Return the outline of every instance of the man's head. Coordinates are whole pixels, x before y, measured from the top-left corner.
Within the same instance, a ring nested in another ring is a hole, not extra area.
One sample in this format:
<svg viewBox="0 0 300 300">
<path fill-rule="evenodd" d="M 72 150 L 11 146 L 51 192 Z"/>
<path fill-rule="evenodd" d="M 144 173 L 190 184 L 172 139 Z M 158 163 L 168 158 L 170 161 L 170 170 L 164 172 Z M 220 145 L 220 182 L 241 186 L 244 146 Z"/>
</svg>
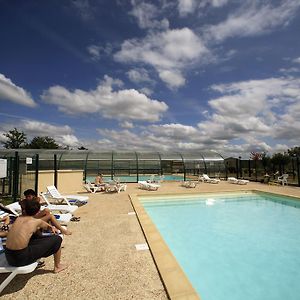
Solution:
<svg viewBox="0 0 300 300">
<path fill-rule="evenodd" d="M 27 200 L 31 200 L 38 195 L 36 193 L 35 191 L 31 189 L 26 189 L 28 190 L 24 191 L 24 195 Z"/>
<path fill-rule="evenodd" d="M 40 208 L 40 204 L 37 198 L 35 197 L 34 197 L 29 201 L 25 200 L 24 203 L 24 209 L 27 216 L 33 216 L 37 213 L 39 212 Z"/>
</svg>

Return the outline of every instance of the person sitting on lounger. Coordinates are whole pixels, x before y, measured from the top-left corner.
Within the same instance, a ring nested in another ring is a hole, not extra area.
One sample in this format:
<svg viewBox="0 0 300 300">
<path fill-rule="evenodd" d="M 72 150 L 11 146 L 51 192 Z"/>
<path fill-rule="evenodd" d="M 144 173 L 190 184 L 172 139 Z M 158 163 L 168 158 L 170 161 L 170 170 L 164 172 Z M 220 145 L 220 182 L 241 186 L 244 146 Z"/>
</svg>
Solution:
<svg viewBox="0 0 300 300">
<path fill-rule="evenodd" d="M 73 233 L 61 226 L 59 222 L 56 220 L 55 216 L 51 214 L 50 210 L 46 208 L 43 209 L 38 211 L 36 215 L 34 217 L 38 219 L 41 219 L 46 222 L 49 223 L 49 222 L 59 230 L 60 230 L 62 234 L 69 235 Z M 31 189 L 29 189 L 24 192 L 25 199 L 24 199 L 19 202 L 22 209 L 22 215 L 26 215 L 26 213 L 24 210 L 24 206 L 26 201 L 31 201 L 35 198 L 40 204 L 40 199 L 37 195 L 35 191 Z"/>
<path fill-rule="evenodd" d="M 100 172 L 96 177 L 94 181 L 94 183 L 96 186 L 100 186 L 104 184 L 104 181 L 103 176 Z"/>
<path fill-rule="evenodd" d="M 38 237 L 34 235 L 40 230 L 45 230 L 50 229 L 53 233 L 57 232 L 56 228 L 47 223 L 41 219 L 37 219 L 33 217 L 40 211 L 40 204 L 37 199 L 33 199 L 30 201 L 24 201 L 24 208 L 26 215 L 18 217 L 12 226 L 7 236 L 7 240 L 6 244 L 5 253 L 6 258 L 9 264 L 13 266 L 23 266 L 28 265 L 43 257 L 54 255 L 54 273 L 57 273 L 67 268 L 66 265 L 61 264 L 61 248 L 62 238 L 55 234 L 48 237 Z"/>
</svg>

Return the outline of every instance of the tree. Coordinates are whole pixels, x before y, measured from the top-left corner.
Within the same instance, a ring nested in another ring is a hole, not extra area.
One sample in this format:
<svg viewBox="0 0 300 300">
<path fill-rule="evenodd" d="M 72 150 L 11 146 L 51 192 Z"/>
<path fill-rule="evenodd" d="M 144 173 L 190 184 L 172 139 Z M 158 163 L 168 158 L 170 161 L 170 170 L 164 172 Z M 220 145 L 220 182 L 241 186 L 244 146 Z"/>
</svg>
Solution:
<svg viewBox="0 0 300 300">
<path fill-rule="evenodd" d="M 291 158 L 290 157 L 287 153 L 281 154 L 283 153 L 276 153 L 272 155 L 271 161 L 274 165 L 279 167 L 279 171 L 281 175 L 284 171 L 284 166 L 289 163 Z"/>
<path fill-rule="evenodd" d="M 289 149 L 288 150 L 288 154 L 291 156 L 296 156 L 300 157 L 300 147 L 299 146 Z"/>
<path fill-rule="evenodd" d="M 37 136 L 39 137 L 34 137 L 28 146 L 28 148 L 33 149 L 57 149 L 60 147 L 52 137 L 44 136 L 41 137 Z"/>
<path fill-rule="evenodd" d="M 257 182 L 257 162 L 259 159 L 260 161 L 262 157 L 262 153 L 258 152 L 254 152 L 254 151 L 250 153 L 250 160 L 251 158 L 254 162 L 255 176 Z"/>
<path fill-rule="evenodd" d="M 264 168 L 265 173 L 267 173 L 267 170 L 271 163 L 271 157 L 269 155 L 268 156 L 266 152 L 263 152 L 261 157 L 262 163 L 262 164 Z"/>
<path fill-rule="evenodd" d="M 77 150 L 89 150 L 83 146 L 81 146 L 77 148 L 79 149 Z"/>
<path fill-rule="evenodd" d="M 1 142 L 3 143 L 5 148 L 8 149 L 15 149 L 24 148 L 27 144 L 27 139 L 26 135 L 23 131 L 19 131 L 17 128 L 13 128 L 15 129 L 8 131 L 10 132 L 6 133 L 2 134 L 6 137 L 7 137 L 7 141 Z"/>
</svg>

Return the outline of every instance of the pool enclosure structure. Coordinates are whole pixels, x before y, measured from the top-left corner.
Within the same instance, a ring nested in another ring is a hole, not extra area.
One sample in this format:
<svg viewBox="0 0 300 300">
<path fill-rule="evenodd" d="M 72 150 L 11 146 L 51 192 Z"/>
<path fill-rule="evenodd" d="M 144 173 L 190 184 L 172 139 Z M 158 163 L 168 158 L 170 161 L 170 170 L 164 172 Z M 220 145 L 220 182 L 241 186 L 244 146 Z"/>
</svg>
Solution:
<svg viewBox="0 0 300 300">
<path fill-rule="evenodd" d="M 106 151 L 100 152 L 85 150 L 65 150 L 23 149 L 14 150 L 2 149 L 0 152 L 0 158 L 6 160 L 7 164 L 7 177 L 2 180 L 2 193 L 17 195 L 22 188 L 22 176 L 26 174 L 32 177 L 31 189 L 37 187 L 39 173 L 48 170 L 53 170 L 53 184 L 57 185 L 57 173 L 61 170 L 82 170 L 82 181 L 93 178 L 99 173 L 111 179 L 118 176 L 122 182 L 136 182 L 143 180 L 143 176 L 156 175 L 164 175 L 168 179 L 186 180 L 199 174 L 206 173 L 212 177 L 219 176 L 225 176 L 225 166 L 223 157 L 218 153 L 213 151 L 193 152 L 154 152 L 132 151 Z"/>
</svg>

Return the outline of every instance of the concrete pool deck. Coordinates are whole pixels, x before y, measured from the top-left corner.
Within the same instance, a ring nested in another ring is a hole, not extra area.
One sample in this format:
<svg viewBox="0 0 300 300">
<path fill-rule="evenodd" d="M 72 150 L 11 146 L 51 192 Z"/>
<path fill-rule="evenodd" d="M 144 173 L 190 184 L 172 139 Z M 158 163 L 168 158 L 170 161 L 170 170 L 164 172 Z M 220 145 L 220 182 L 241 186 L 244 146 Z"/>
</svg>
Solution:
<svg viewBox="0 0 300 300">
<path fill-rule="evenodd" d="M 164 182 L 158 191 L 147 191 L 139 190 L 136 183 L 127 185 L 127 191 L 119 194 L 106 194 L 102 193 L 88 194 L 90 198 L 89 204 L 79 208 L 75 215 L 81 216 L 81 221 L 77 223 L 72 223 L 67 227 L 74 232 L 72 236 L 65 236 L 62 260 L 69 264 L 69 268 L 64 272 L 57 274 L 52 274 L 53 262 L 52 257 L 45 259 L 46 265 L 30 274 L 18 275 L 1 294 L 1 299 L 30 299 L 34 298 L 79 299 L 169 299 L 149 250 L 137 251 L 134 245 L 146 243 L 145 238 L 138 221 L 136 215 L 128 215 L 133 209 L 128 195 L 186 194 L 193 193 L 250 190 L 257 190 L 293 196 L 300 197 L 300 188 L 285 186 L 270 186 L 252 182 L 247 185 L 237 185 L 222 181 L 218 184 L 201 183 L 195 188 L 187 188 L 181 187 L 179 182 Z M 4 280 L 7 274 L 0 274 L 0 281 Z M 180 299 L 189 299 L 183 295 Z"/>
</svg>

